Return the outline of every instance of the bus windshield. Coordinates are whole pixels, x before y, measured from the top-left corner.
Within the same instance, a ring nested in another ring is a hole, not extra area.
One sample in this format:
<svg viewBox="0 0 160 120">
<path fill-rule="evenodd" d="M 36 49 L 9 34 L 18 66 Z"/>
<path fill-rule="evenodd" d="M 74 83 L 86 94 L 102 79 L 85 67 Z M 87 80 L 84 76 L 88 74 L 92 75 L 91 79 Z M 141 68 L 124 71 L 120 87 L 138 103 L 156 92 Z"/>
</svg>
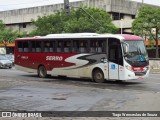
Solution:
<svg viewBox="0 0 160 120">
<path fill-rule="evenodd" d="M 132 40 L 128 41 L 126 40 L 125 42 L 129 45 L 129 49 L 126 55 L 125 54 L 125 58 L 130 64 L 134 65 L 134 63 L 138 64 L 136 63 L 148 62 L 149 59 L 148 56 L 144 43 L 141 39 L 141 41 L 130 41 Z"/>
</svg>

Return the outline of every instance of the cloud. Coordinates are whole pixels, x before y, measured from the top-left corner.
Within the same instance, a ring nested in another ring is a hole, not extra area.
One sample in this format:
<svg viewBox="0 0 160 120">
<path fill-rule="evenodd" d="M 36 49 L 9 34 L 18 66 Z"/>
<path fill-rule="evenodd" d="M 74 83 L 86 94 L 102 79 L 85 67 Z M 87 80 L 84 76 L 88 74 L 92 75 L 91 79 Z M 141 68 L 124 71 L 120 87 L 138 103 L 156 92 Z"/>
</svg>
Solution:
<svg viewBox="0 0 160 120">
<path fill-rule="evenodd" d="M 0 5 L 0 10 L 2 11 L 3 10 L 7 10 L 16 9 L 25 8 L 37 6 L 40 6 L 52 4 L 63 3 L 63 0 L 24 0 L 26 1 L 18 0 L 1 0 Z"/>
</svg>

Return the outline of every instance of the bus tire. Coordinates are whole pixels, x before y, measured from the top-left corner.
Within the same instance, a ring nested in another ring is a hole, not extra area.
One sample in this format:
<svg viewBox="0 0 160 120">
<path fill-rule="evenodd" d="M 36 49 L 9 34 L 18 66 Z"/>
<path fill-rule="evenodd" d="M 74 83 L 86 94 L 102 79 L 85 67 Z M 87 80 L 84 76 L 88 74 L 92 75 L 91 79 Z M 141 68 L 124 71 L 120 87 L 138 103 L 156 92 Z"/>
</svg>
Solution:
<svg viewBox="0 0 160 120">
<path fill-rule="evenodd" d="M 103 70 L 97 69 L 96 68 L 93 72 L 93 80 L 98 83 L 102 83 L 105 82 L 104 75 L 102 71 Z"/>
<path fill-rule="evenodd" d="M 41 78 L 46 78 L 47 77 L 47 73 L 46 68 L 42 65 L 38 67 L 38 76 Z"/>
</svg>

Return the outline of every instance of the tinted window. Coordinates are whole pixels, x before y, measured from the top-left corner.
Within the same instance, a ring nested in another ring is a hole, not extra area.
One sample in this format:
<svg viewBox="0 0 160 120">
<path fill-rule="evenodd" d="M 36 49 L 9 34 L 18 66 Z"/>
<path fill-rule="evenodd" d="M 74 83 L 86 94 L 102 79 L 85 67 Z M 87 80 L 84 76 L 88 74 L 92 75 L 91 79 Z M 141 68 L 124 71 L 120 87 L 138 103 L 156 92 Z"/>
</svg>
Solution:
<svg viewBox="0 0 160 120">
<path fill-rule="evenodd" d="M 120 40 L 115 38 L 109 38 L 108 41 L 108 57 L 109 61 L 113 62 L 117 64 L 123 65 L 123 60 L 121 46 Z"/>
</svg>

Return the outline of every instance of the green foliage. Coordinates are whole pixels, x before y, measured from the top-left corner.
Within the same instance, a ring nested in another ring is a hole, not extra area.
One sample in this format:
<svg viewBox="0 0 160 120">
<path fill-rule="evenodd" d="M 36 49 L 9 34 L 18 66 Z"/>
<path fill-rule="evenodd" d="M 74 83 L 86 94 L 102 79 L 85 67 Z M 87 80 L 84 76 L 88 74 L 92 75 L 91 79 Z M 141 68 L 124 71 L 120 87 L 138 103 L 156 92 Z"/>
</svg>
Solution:
<svg viewBox="0 0 160 120">
<path fill-rule="evenodd" d="M 12 31 L 11 29 L 7 29 L 5 25 L 1 19 L 0 22 L 0 43 L 3 43 L 3 40 L 7 42 L 8 43 L 13 43 L 16 37 L 17 38 L 19 35 L 17 31 Z"/>
<path fill-rule="evenodd" d="M 148 49 L 154 49 L 154 42 L 150 40 L 149 43 L 148 47 L 150 48 Z"/>
<path fill-rule="evenodd" d="M 15 38 L 17 37 L 17 33 L 15 32 L 13 32 L 9 29 L 5 29 L 7 30 L 0 31 L 0 43 L 3 43 L 3 40 L 8 42 L 9 43 L 13 43 Z"/>
<path fill-rule="evenodd" d="M 112 21 L 110 15 L 103 10 L 97 9 L 99 8 L 93 8 L 84 7 L 76 9 L 71 9 L 70 14 L 65 14 L 65 12 L 63 10 L 47 16 L 39 17 L 38 18 L 35 22 L 35 20 L 32 20 L 33 24 L 37 27 L 36 28 L 35 30 L 31 32 L 31 35 L 43 35 L 57 33 L 71 33 L 90 32 L 95 32 L 100 33 L 98 32 L 105 33 L 115 33 L 119 30 L 110 22 Z M 94 18 L 95 20 L 92 19 Z M 88 15 L 89 14 L 91 15 Z"/>
<path fill-rule="evenodd" d="M 0 31 L 3 31 L 5 28 L 6 27 L 2 20 L 0 20 Z"/>
<path fill-rule="evenodd" d="M 156 57 L 159 57 L 158 48 L 158 36 L 160 36 L 160 8 L 158 7 L 146 6 L 144 6 L 140 8 L 139 11 L 138 15 L 132 24 L 132 30 L 134 33 L 134 34 L 143 36 L 146 35 L 146 36 L 151 38 L 155 40 L 156 42 Z M 155 30 L 153 33 L 153 29 Z"/>
<path fill-rule="evenodd" d="M 132 32 L 133 30 L 134 34 L 141 35 L 147 34 L 151 34 L 153 35 L 151 31 L 153 27 L 154 28 L 157 28 L 159 31 L 160 27 L 160 8 L 156 7 L 146 6 L 144 6 L 140 8 L 139 11 L 137 18 L 136 18 L 132 24 Z"/>
</svg>

